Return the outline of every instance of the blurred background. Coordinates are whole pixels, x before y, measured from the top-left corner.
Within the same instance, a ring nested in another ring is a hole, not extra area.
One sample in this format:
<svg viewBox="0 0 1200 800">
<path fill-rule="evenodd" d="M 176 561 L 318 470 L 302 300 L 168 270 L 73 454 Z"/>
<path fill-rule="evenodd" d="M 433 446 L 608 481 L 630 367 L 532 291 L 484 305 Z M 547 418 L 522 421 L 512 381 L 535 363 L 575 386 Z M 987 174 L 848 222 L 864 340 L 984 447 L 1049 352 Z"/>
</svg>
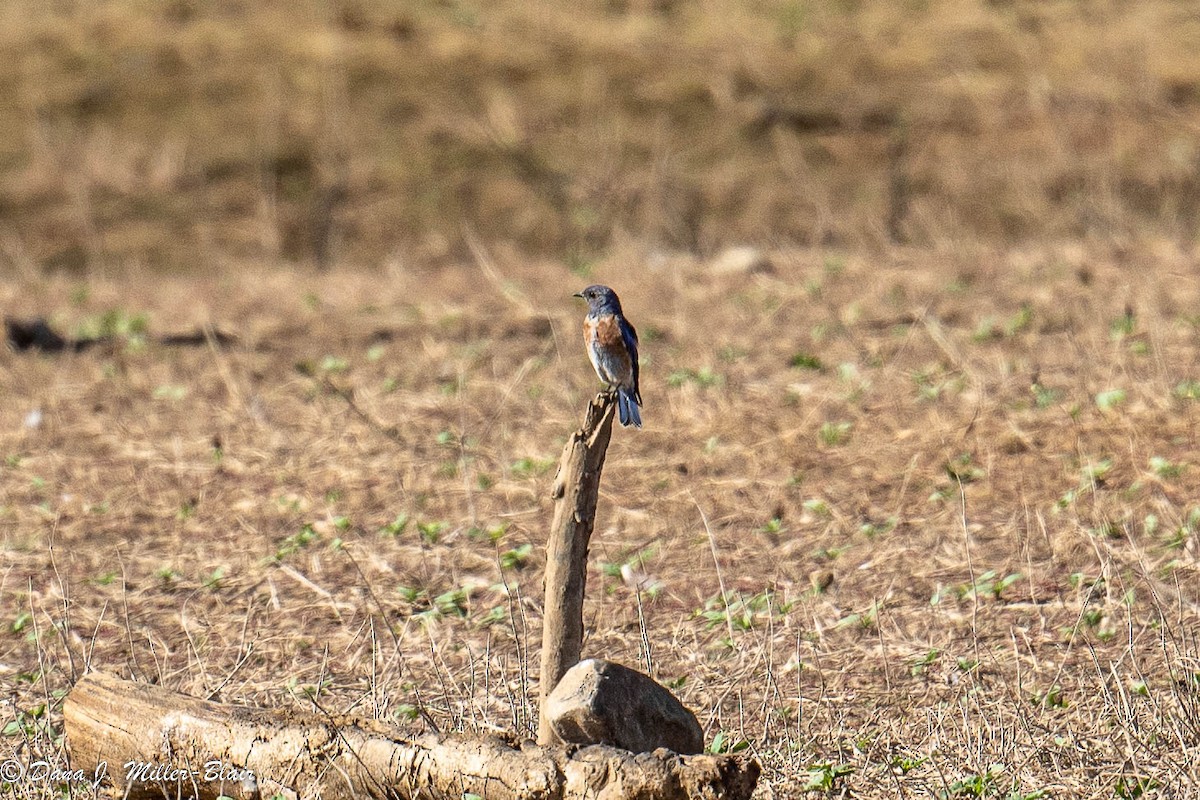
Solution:
<svg viewBox="0 0 1200 800">
<path fill-rule="evenodd" d="M 735 244 L 868 248 L 1088 238 L 1124 245 L 1146 236 L 1192 246 L 1200 206 L 1200 10 L 1177 0 L 1122 2 L 919 0 L 613 0 L 566 4 L 515 0 L 7 0 L 0 12 L 0 266 L 25 272 L 188 271 L 254 263 L 369 266 L 413 260 L 433 265 L 466 259 L 472 237 L 518 254 L 551 258 L 581 269 L 621 242 L 703 256 Z"/>
</svg>

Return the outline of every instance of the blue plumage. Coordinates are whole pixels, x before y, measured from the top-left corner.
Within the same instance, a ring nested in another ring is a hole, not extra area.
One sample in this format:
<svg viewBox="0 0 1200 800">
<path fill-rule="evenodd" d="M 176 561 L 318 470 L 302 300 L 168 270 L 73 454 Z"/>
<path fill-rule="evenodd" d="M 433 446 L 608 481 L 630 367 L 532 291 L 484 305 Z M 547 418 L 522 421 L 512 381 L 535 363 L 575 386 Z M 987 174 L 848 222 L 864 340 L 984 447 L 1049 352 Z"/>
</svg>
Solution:
<svg viewBox="0 0 1200 800">
<path fill-rule="evenodd" d="M 605 286 L 593 285 L 576 294 L 588 302 L 589 312 L 584 321 L 584 333 L 589 357 L 598 377 L 618 392 L 618 415 L 621 425 L 641 427 L 638 351 L 638 339 L 636 329 L 624 318 L 619 299 L 613 290 Z"/>
</svg>

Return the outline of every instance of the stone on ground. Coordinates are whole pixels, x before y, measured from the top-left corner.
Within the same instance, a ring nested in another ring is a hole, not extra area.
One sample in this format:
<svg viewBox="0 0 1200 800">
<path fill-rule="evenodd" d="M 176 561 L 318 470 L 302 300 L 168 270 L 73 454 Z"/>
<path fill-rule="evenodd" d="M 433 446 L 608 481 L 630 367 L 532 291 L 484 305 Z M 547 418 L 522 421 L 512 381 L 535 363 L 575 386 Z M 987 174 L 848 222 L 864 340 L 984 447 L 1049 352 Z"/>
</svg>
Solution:
<svg viewBox="0 0 1200 800">
<path fill-rule="evenodd" d="M 556 734 L 565 742 L 579 744 L 606 744 L 637 753 L 649 752 L 662 747 L 680 754 L 697 754 L 703 751 L 703 732 L 694 714 L 683 706 L 671 692 L 646 675 L 622 665 L 600 659 L 587 659 L 569 669 L 548 697 L 546 713 Z"/>
</svg>

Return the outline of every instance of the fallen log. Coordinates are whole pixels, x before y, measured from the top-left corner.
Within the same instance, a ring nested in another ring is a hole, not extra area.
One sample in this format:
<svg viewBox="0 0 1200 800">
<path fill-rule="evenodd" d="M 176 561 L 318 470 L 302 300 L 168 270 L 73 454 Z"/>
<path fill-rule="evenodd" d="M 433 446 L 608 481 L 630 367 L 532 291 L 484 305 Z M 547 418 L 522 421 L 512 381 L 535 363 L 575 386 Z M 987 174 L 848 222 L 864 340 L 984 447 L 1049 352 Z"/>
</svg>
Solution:
<svg viewBox="0 0 1200 800">
<path fill-rule="evenodd" d="M 193 797 L 197 800 L 283 798 L 422 800 L 461 800 L 469 796 L 497 800 L 747 800 L 757 781 L 760 767 L 751 759 L 736 755 L 678 755 L 664 749 L 638 754 L 604 746 L 542 748 L 530 742 L 518 747 L 498 737 L 434 736 L 407 738 L 401 729 L 375 720 L 217 703 L 94 672 L 78 681 L 63 705 L 72 769 L 104 777 L 120 796 L 130 798 Z"/>
</svg>

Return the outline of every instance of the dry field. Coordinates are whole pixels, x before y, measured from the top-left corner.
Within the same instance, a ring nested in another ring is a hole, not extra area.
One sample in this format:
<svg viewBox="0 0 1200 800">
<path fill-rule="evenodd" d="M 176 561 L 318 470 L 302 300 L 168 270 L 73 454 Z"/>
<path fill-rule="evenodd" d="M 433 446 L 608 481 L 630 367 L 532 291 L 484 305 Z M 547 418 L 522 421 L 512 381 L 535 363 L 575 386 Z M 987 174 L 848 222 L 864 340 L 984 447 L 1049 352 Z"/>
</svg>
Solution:
<svg viewBox="0 0 1200 800">
<path fill-rule="evenodd" d="M 1200 218 L 1200 12 L 1181 0 L 592 0 L 568 5 L 532 0 L 5 0 L 0 13 L 0 254 L 6 261 L 71 271 L 140 267 L 190 271 L 253 258 L 373 267 L 395 253 L 424 264 L 463 261 L 462 225 L 472 225 L 485 241 L 513 241 L 524 251 L 585 265 L 604 257 L 612 241 L 647 241 L 708 256 L 729 242 L 856 248 L 898 242 L 926 246 L 980 238 L 998 244 L 1095 236 L 1123 241 L 1147 234 L 1192 241 Z"/>
<path fill-rule="evenodd" d="M 234 702 L 361 713 L 423 728 L 532 731 L 540 622 L 540 573 L 554 464 L 597 383 L 581 347 L 576 291 L 594 280 L 613 284 L 642 335 L 646 429 L 615 432 L 595 530 L 585 650 L 651 671 L 696 711 L 714 748 L 752 751 L 765 766 L 758 797 L 1200 797 L 1200 446 L 1200 289 L 1195 282 L 1200 211 L 1200 15 L 1185 1 L 608 0 L 567 5 L 519 0 L 7 0 L 0 20 L 0 314 L 46 317 L 64 333 L 113 339 L 78 353 L 0 352 L 0 760 L 63 762 L 61 697 L 88 666 Z M 237 338 L 228 346 L 165 347 L 157 337 L 210 325 Z M 51 782 L 0 784 L 17 798 L 62 796 Z M 740 261 L 726 247 L 750 242 L 768 257 Z"/>
<path fill-rule="evenodd" d="M 150 279 L 35 279 L 6 283 L 0 303 L 10 315 L 45 314 L 64 331 L 115 331 L 118 344 L 66 355 L 0 353 L 0 551 L 0 654 L 5 754 L 62 759 L 60 697 L 88 666 L 223 700 L 367 714 L 423 728 L 532 731 L 540 618 L 540 572 L 554 465 L 596 382 L 582 350 L 574 291 L 592 279 L 615 284 L 642 336 L 646 429 L 615 431 L 592 546 L 585 652 L 647 668 L 695 710 L 716 748 L 750 748 L 766 768 L 757 796 L 954 797 L 1190 797 L 1200 792 L 1200 647 L 1197 641 L 1200 336 L 1193 256 L 1164 245 L 1129 254 L 1068 246 L 1019 251 L 894 251 L 867 258 L 824 249 L 771 252 L 769 269 L 728 272 L 686 256 L 620 251 L 586 277 L 557 264 L 496 255 L 458 269 L 403 267 L 319 275 L 282 271 Z M 152 338 L 208 323 L 239 338 L 231 347 L 164 348 Z M 58 796 L 54 788 L 23 783 L 16 797 Z"/>
</svg>

